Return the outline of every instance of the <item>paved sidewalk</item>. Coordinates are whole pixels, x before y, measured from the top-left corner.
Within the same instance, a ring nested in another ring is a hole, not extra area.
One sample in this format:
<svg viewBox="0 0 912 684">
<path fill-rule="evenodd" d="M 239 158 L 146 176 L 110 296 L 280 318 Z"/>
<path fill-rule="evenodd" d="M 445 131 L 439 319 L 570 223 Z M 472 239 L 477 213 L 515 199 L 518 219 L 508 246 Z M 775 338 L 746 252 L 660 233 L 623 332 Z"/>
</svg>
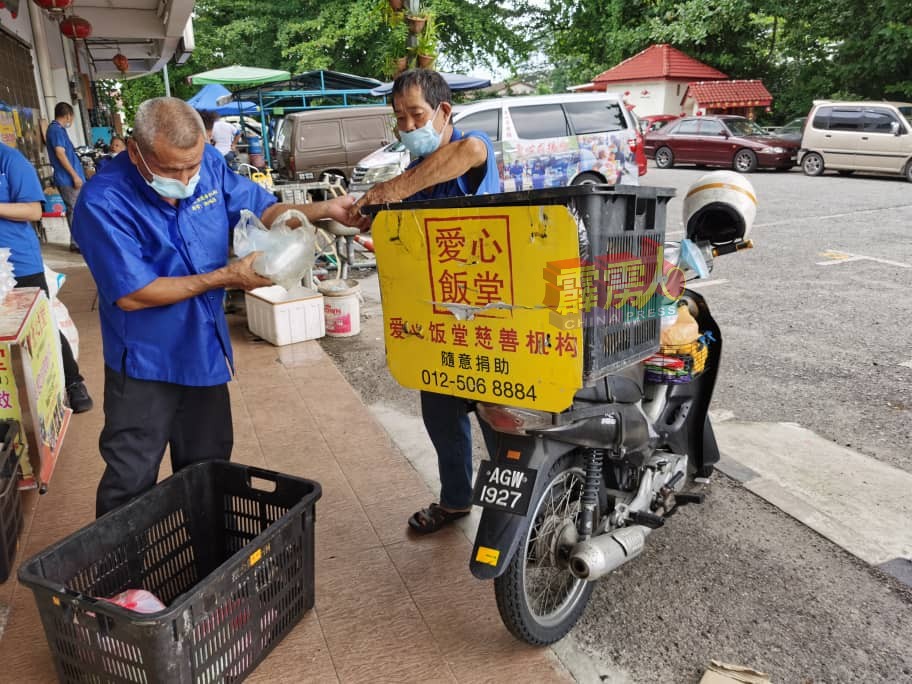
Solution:
<svg viewBox="0 0 912 684">
<path fill-rule="evenodd" d="M 247 681 L 261 682 L 552 682 L 572 679 L 548 649 L 534 649 L 515 640 L 501 624 L 495 605 L 492 585 L 474 580 L 467 569 L 471 545 L 459 529 L 448 529 L 431 537 L 414 539 L 407 533 L 406 518 L 429 500 L 429 490 L 315 341 L 279 348 L 252 339 L 243 316 L 230 316 L 238 376 L 230 385 L 235 428 L 234 460 L 318 480 L 324 495 L 316 505 L 316 606 Z M 62 294 L 80 333 L 80 365 L 97 405 L 93 412 L 73 417 L 56 471 L 45 496 L 30 492 L 23 497 L 25 521 L 16 562 L 23 560 L 93 520 L 95 489 L 103 468 L 96 445 L 104 417 L 101 410 L 103 367 L 98 316 L 90 310 L 96 290 L 86 268 L 71 270 Z M 4 673 L 17 683 L 54 681 L 55 674 L 31 591 L 12 578 L 0 586 L 0 606 L 10 606 L 9 621 L 0 641 L 0 660 Z"/>
</svg>

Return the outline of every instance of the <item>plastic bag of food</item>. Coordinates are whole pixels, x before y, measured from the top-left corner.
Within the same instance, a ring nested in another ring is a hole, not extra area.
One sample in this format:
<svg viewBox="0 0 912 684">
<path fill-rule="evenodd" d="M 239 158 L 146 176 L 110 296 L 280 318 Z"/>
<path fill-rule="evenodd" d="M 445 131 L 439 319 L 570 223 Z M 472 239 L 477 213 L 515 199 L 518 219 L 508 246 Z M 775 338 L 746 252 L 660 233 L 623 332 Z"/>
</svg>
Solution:
<svg viewBox="0 0 912 684">
<path fill-rule="evenodd" d="M 167 608 L 156 596 L 147 590 L 139 589 L 128 589 L 110 598 L 99 599 L 138 613 L 155 613 Z"/>
<path fill-rule="evenodd" d="M 315 258 L 315 230 L 304 214 L 296 210 L 283 211 L 268 230 L 252 212 L 244 209 L 234 231 L 233 245 L 235 254 L 240 258 L 257 251 L 262 253 L 255 259 L 253 266 L 255 272 L 288 290 L 300 286 L 303 279 L 308 287 L 312 281 L 312 271 Z"/>
</svg>

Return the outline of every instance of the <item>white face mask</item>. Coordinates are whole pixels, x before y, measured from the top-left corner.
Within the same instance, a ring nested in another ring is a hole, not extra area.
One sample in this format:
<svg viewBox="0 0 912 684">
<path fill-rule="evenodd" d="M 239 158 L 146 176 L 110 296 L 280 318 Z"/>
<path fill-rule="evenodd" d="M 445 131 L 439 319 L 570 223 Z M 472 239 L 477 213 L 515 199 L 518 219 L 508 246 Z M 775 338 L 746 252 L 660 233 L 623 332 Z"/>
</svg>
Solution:
<svg viewBox="0 0 912 684">
<path fill-rule="evenodd" d="M 436 151 L 440 144 L 442 133 L 437 131 L 433 124 L 439 110 L 439 104 L 431 117 L 424 126 L 413 131 L 399 131 L 400 140 L 410 153 L 413 159 L 426 156 Z"/>
<path fill-rule="evenodd" d="M 145 160 L 140 148 L 136 145 L 137 151 L 147 171 L 152 177 L 151 181 L 144 179 L 147 184 L 158 194 L 163 197 L 171 199 L 187 199 L 193 195 L 200 180 L 200 173 L 198 172 L 194 175 L 186 186 L 181 180 L 160 176 L 153 173 Z"/>
</svg>

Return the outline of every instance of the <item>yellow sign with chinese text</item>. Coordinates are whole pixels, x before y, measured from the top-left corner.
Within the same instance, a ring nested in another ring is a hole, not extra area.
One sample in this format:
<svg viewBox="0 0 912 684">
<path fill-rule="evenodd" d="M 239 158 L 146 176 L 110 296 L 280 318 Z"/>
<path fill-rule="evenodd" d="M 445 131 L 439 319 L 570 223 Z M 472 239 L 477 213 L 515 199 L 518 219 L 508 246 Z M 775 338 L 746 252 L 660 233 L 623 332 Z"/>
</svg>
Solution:
<svg viewBox="0 0 912 684">
<path fill-rule="evenodd" d="M 582 386 L 583 354 L 580 306 L 565 306 L 561 275 L 553 273 L 555 261 L 577 265 L 567 270 L 579 281 L 579 227 L 564 205 L 417 210 L 387 210 L 376 215 L 372 230 L 380 278 L 388 365 L 393 376 L 403 386 L 484 401 L 557 412 L 570 407 L 575 392 Z"/>
</svg>

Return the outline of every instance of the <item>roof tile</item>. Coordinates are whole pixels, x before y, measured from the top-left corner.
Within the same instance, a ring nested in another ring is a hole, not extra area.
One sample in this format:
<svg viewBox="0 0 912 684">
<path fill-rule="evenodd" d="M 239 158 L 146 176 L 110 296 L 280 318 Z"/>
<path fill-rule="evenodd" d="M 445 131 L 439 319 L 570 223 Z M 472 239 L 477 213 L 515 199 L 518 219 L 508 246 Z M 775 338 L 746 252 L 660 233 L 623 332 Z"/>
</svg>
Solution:
<svg viewBox="0 0 912 684">
<path fill-rule="evenodd" d="M 682 99 L 682 103 L 690 96 L 702 107 L 764 106 L 769 106 L 772 102 L 772 96 L 765 87 L 761 80 L 729 80 L 725 81 L 706 81 L 690 83 Z"/>
<path fill-rule="evenodd" d="M 695 59 L 667 44 L 657 44 L 649 47 L 597 76 L 593 80 L 594 84 L 652 79 L 693 79 L 698 80 L 723 79 L 728 78 L 726 74 Z"/>
</svg>

